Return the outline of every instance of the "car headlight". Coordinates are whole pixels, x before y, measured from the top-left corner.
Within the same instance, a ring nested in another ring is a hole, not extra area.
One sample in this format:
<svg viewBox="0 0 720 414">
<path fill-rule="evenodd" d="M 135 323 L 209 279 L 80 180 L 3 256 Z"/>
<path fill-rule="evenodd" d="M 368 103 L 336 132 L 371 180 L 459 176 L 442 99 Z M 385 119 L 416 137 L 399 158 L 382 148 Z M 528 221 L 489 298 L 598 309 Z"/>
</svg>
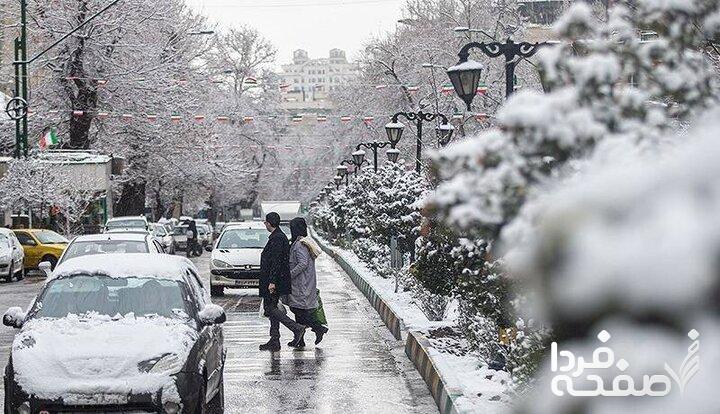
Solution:
<svg viewBox="0 0 720 414">
<path fill-rule="evenodd" d="M 212 265 L 217 268 L 228 268 L 232 267 L 231 265 L 223 261 L 217 259 L 213 259 L 212 261 Z"/>
<path fill-rule="evenodd" d="M 138 369 L 142 372 L 160 374 L 174 374 L 180 371 L 184 364 L 178 357 L 176 354 L 165 354 L 163 356 L 143 361 L 138 364 Z"/>
</svg>

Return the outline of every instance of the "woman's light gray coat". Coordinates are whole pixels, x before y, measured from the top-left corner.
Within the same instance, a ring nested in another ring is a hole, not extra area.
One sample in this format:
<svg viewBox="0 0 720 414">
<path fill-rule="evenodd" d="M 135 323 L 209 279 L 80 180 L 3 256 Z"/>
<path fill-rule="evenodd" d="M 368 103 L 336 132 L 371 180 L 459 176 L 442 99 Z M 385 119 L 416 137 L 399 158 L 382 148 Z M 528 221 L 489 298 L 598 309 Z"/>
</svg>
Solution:
<svg viewBox="0 0 720 414">
<path fill-rule="evenodd" d="M 291 281 L 291 292 L 286 303 L 290 306 L 302 309 L 314 309 L 318 307 L 317 296 L 317 285 L 315 263 L 315 258 L 319 256 L 320 250 L 310 238 L 302 237 L 290 246 L 289 258 Z"/>
</svg>

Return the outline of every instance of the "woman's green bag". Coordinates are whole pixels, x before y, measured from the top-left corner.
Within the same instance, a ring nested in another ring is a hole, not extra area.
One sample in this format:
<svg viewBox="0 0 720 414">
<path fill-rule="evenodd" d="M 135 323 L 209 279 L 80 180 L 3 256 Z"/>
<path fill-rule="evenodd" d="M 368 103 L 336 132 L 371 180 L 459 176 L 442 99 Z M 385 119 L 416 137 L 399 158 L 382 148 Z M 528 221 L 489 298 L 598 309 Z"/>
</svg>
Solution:
<svg viewBox="0 0 720 414">
<path fill-rule="evenodd" d="M 326 316 L 324 311 L 319 289 L 317 291 L 317 296 L 318 306 L 312 313 L 312 317 L 314 321 L 322 325 L 327 325 L 327 321 Z"/>
</svg>

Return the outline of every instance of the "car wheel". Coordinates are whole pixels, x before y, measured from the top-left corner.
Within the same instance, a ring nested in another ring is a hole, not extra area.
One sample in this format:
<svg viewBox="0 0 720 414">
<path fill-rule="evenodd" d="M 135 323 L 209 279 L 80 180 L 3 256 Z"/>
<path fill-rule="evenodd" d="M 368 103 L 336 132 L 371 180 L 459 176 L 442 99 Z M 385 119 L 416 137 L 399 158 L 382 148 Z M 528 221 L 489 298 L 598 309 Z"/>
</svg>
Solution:
<svg viewBox="0 0 720 414">
<path fill-rule="evenodd" d="M 46 261 L 50 263 L 50 268 L 52 271 L 56 267 L 58 259 L 53 256 L 49 255 L 45 255 L 41 260 L 41 262 L 44 261 Z"/>
<path fill-rule="evenodd" d="M 19 271 L 15 274 L 17 280 L 20 281 L 24 279 L 25 275 L 25 269 L 24 265 L 21 265 L 21 267 Z"/>
<path fill-rule="evenodd" d="M 224 414 L 224 375 L 221 373 L 220 381 L 217 394 L 213 398 L 208 404 L 206 411 L 207 413 L 216 414 Z"/>
<path fill-rule="evenodd" d="M 222 286 L 212 286 L 211 284 L 211 295 L 212 297 L 216 297 L 223 296 L 224 294 L 224 287 Z"/>
</svg>

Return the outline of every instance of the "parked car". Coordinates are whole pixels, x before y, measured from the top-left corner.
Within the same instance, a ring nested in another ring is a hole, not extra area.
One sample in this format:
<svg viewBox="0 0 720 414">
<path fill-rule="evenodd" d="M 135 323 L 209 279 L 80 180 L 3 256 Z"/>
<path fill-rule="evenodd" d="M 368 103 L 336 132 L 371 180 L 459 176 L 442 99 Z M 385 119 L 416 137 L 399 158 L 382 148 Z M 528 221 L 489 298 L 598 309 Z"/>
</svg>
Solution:
<svg viewBox="0 0 720 414">
<path fill-rule="evenodd" d="M 213 227 L 210 223 L 206 222 L 204 223 L 200 223 L 200 227 L 201 226 L 205 229 L 207 240 L 207 245 L 208 245 L 212 246 L 214 242 L 215 238 L 213 232 Z"/>
<path fill-rule="evenodd" d="M 48 262 L 51 270 L 53 269 L 69 243 L 68 239 L 54 231 L 42 229 L 22 229 L 13 231 L 23 248 L 25 257 L 24 264 L 26 269 L 38 269 L 41 262 Z"/>
<path fill-rule="evenodd" d="M 262 250 L 267 242 L 269 235 L 263 222 L 251 221 L 226 225 L 211 253 L 211 275 L 210 280 L 211 296 L 223 296 L 225 288 L 254 288 L 259 286 L 260 264 L 260 257 Z"/>
<path fill-rule="evenodd" d="M 145 216 L 123 216 L 121 217 L 115 217 L 108 220 L 107 221 L 104 227 L 105 232 L 134 230 L 138 231 L 151 232 L 153 229 Z"/>
<path fill-rule="evenodd" d="M 4 277 L 10 283 L 15 276 L 19 280 L 23 279 L 25 270 L 24 261 L 24 251 L 13 231 L 4 228 L 0 228 L 0 277 Z"/>
<path fill-rule="evenodd" d="M 187 247 L 187 241 L 188 239 L 187 234 L 189 227 L 186 225 L 178 225 L 173 228 L 172 235 L 175 245 L 176 250 L 181 251 L 185 251 Z"/>
<path fill-rule="evenodd" d="M 168 254 L 175 254 L 175 246 L 174 239 L 172 235 L 168 230 L 165 225 L 157 223 L 153 223 L 154 232 L 153 230 L 153 236 L 160 242 L 164 249 Z"/>
<path fill-rule="evenodd" d="M 225 354 L 221 324 L 227 319 L 223 307 L 212 304 L 193 264 L 185 258 L 166 255 L 131 256 L 123 254 L 107 254 L 101 261 L 90 255 L 67 260 L 58 267 L 27 310 L 18 307 L 10 308 L 3 317 L 4 325 L 20 329 L 15 336 L 4 378 L 6 413 L 106 412 L 221 413 L 224 408 L 223 373 Z"/>
<path fill-rule="evenodd" d="M 126 253 L 141 253 L 160 254 L 165 253 L 164 248 L 154 236 L 147 234 L 130 233 L 110 233 L 78 236 L 71 241 L 58 263 L 62 263 L 70 259 L 83 256 L 103 254 Z"/>
</svg>

